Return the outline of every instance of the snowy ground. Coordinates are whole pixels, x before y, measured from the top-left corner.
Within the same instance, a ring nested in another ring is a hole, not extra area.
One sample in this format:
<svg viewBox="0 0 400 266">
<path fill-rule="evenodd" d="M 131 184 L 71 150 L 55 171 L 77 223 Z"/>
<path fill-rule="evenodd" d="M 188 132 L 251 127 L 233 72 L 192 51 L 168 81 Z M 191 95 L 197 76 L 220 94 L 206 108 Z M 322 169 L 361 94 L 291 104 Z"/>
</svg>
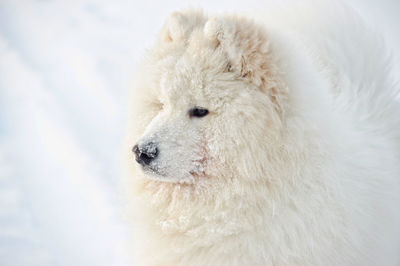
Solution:
<svg viewBox="0 0 400 266">
<path fill-rule="evenodd" d="M 232 2 L 227 0 L 215 2 L 211 0 L 203 1 L 110 1 L 59 1 L 43 0 L 39 1 L 3 0 L 0 4 L 0 266 L 40 265 L 83 266 L 118 266 L 129 265 L 127 243 L 128 228 L 121 219 L 121 206 L 119 194 L 120 171 L 118 153 L 123 136 L 127 105 L 126 98 L 132 74 L 144 51 L 154 39 L 165 17 L 173 10 L 188 6 L 202 7 L 211 12 L 250 10 L 260 5 L 262 1 L 249 0 Z M 400 43 L 400 3 L 396 1 L 369 1 L 355 0 L 350 2 L 379 28 L 384 28 L 390 47 Z"/>
</svg>

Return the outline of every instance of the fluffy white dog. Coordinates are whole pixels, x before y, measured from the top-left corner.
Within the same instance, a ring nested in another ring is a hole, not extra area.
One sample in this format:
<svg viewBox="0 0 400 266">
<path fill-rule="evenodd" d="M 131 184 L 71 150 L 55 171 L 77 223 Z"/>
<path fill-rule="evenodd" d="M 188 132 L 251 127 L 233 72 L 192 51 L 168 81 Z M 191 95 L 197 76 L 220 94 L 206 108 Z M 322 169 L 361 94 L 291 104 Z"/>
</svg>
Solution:
<svg viewBox="0 0 400 266">
<path fill-rule="evenodd" d="M 232 15 L 208 16 L 197 10 L 188 10 L 172 14 L 165 24 L 155 45 L 140 68 L 132 101 L 133 111 L 127 144 L 128 175 L 137 244 L 134 249 L 137 264 L 143 265 L 400 265 L 400 108 L 394 99 L 400 90 L 391 79 L 389 58 L 379 37 L 367 28 L 353 12 L 336 5 L 314 5 L 262 12 L 262 16 L 251 19 Z"/>
</svg>

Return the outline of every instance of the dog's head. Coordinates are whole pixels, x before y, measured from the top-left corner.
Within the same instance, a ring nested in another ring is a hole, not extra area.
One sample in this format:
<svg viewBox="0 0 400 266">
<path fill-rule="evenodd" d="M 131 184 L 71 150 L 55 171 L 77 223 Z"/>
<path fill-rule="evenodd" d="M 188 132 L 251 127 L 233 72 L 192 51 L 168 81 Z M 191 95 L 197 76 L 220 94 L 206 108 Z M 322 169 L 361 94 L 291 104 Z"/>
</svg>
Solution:
<svg viewBox="0 0 400 266">
<path fill-rule="evenodd" d="M 286 97 L 286 90 L 279 78 L 279 71 L 274 61 L 268 39 L 264 29 L 251 21 L 233 16 L 207 18 L 201 11 L 190 10 L 172 14 L 166 22 L 154 47 L 144 62 L 136 78 L 135 105 L 135 116 L 131 121 L 135 124 L 136 134 L 135 143 L 131 143 L 133 154 L 138 164 L 149 178 L 169 182 L 190 183 L 198 179 L 224 175 L 230 175 L 238 165 L 251 165 L 256 168 L 260 156 L 266 156 L 259 152 L 267 150 L 276 144 L 282 122 Z"/>
</svg>

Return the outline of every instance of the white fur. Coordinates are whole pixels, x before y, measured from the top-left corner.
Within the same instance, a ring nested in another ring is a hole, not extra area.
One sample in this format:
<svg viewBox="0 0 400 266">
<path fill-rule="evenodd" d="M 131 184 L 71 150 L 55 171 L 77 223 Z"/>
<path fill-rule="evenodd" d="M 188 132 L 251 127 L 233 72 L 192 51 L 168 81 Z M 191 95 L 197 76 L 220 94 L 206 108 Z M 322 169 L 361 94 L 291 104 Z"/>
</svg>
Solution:
<svg viewBox="0 0 400 266">
<path fill-rule="evenodd" d="M 315 4 L 261 12 L 256 22 L 234 16 L 207 17 L 201 11 L 189 10 L 175 13 L 167 20 L 154 47 L 137 74 L 131 122 L 126 147 L 128 189 L 135 229 L 136 246 L 132 249 L 137 264 L 142 265 L 400 265 L 400 109 L 394 98 L 400 90 L 390 78 L 390 65 L 387 54 L 379 37 L 367 28 L 356 14 L 340 5 Z M 142 171 L 130 150 L 135 143 L 156 142 L 160 152 L 150 170 Z M 206 107 L 211 113 L 202 118 L 190 118 L 187 111 L 194 106 Z"/>
</svg>

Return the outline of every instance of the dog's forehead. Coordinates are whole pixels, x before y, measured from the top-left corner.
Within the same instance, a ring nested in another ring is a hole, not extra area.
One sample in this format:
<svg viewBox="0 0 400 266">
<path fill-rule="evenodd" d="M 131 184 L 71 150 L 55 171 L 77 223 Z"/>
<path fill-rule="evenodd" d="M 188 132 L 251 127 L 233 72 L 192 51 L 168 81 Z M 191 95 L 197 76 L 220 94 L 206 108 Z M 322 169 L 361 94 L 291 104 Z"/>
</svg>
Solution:
<svg viewBox="0 0 400 266">
<path fill-rule="evenodd" d="M 160 88 L 160 96 L 167 102 L 182 105 L 197 105 L 212 106 L 217 100 L 219 104 L 223 101 L 225 95 L 230 93 L 230 87 L 225 85 L 229 82 L 224 73 L 224 68 L 227 62 L 226 55 L 220 51 L 216 51 L 205 44 L 200 44 L 195 47 L 190 46 L 178 53 L 172 53 L 161 61 L 159 65 L 161 69 Z"/>
<path fill-rule="evenodd" d="M 161 76 L 160 83 L 161 93 L 164 97 L 169 99 L 170 101 L 175 102 L 181 99 L 189 99 L 193 100 L 196 98 L 202 97 L 204 93 L 203 92 L 206 85 L 207 78 L 206 75 L 199 65 L 195 63 L 192 59 L 187 56 L 183 56 L 174 62 L 169 62 L 169 65 L 164 66 L 164 70 Z"/>
</svg>

